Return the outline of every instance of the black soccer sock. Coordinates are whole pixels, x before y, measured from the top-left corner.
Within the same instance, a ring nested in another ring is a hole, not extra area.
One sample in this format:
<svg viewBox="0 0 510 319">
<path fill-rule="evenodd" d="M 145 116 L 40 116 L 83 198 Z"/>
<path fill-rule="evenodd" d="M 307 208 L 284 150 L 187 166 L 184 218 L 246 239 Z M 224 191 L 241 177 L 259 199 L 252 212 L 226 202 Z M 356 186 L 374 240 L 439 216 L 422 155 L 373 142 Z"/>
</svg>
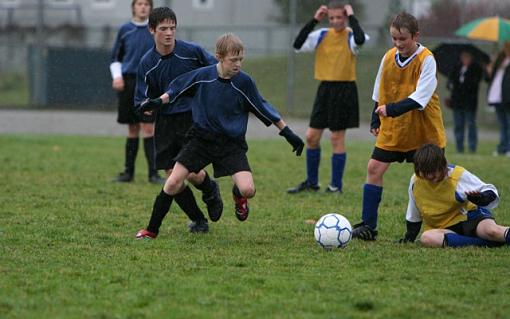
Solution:
<svg viewBox="0 0 510 319">
<path fill-rule="evenodd" d="M 157 234 L 164 218 L 168 212 L 172 203 L 174 196 L 168 194 L 162 189 L 159 195 L 155 199 L 151 216 L 147 230 Z"/>
<path fill-rule="evenodd" d="M 243 198 L 243 196 L 240 192 L 240 191 L 237 186 L 237 185 L 234 184 L 232 189 L 232 193 L 238 198 Z"/>
<path fill-rule="evenodd" d="M 198 206 L 195 198 L 193 193 L 187 185 L 184 190 L 174 196 L 176 202 L 179 206 L 189 218 L 189 219 L 193 221 L 204 220 L 205 218 L 202 212 Z"/>
<path fill-rule="evenodd" d="M 138 137 L 134 138 L 128 138 L 126 139 L 125 150 L 125 173 L 127 173 L 131 175 L 134 175 L 135 167 L 135 162 L 138 150 L 139 145 L 139 141 Z"/>
<path fill-rule="evenodd" d="M 203 171 L 205 172 L 205 177 L 202 183 L 194 186 L 203 193 L 209 194 L 214 190 L 215 186 L 215 185 L 208 175 L 207 171 Z"/>
<path fill-rule="evenodd" d="M 148 175 L 149 177 L 153 176 L 157 174 L 155 159 L 155 152 L 154 137 L 143 138 L 143 140 L 145 156 L 147 160 L 148 170 Z"/>
</svg>

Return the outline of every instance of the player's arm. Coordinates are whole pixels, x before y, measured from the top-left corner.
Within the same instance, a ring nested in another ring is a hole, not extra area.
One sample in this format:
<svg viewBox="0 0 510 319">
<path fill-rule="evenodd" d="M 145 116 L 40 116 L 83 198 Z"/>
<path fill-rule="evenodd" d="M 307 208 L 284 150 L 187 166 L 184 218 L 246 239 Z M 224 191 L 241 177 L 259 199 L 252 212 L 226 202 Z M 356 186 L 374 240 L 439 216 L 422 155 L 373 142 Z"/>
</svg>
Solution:
<svg viewBox="0 0 510 319">
<path fill-rule="evenodd" d="M 206 66 L 218 63 L 217 59 L 210 53 L 208 51 L 201 47 L 198 47 L 198 49 L 199 61 L 202 66 Z"/>
<path fill-rule="evenodd" d="M 409 201 L 406 213 L 406 232 L 403 238 L 398 241 L 401 243 L 414 242 L 416 239 L 420 231 L 422 223 L 421 215 L 416 205 L 413 193 L 414 181 L 416 177 L 414 174 L 411 178 L 408 190 Z"/>
<path fill-rule="evenodd" d="M 412 110 L 423 110 L 431 99 L 437 87 L 436 67 L 436 63 L 433 56 L 429 56 L 424 60 L 416 89 L 409 97 L 395 103 L 389 103 L 386 105 L 380 105 L 376 111 L 381 116 L 397 117 Z"/>
<path fill-rule="evenodd" d="M 495 186 L 491 184 L 488 184 L 480 180 L 478 177 L 466 170 L 465 170 L 458 182 L 456 192 L 461 198 L 461 200 L 468 200 L 476 205 L 487 208 L 491 209 L 496 207 L 499 203 L 499 197 L 498 192 Z"/>
<path fill-rule="evenodd" d="M 354 41 L 356 45 L 360 45 L 359 46 L 364 44 L 366 39 L 365 34 L 360 25 L 359 24 L 358 20 L 355 18 L 352 6 L 347 4 L 345 7 L 346 13 L 348 17 L 349 22 L 349 26 L 350 26 L 353 32 Z"/>
<path fill-rule="evenodd" d="M 310 34 L 318 23 L 327 16 L 328 12 L 327 6 L 321 5 L 317 10 L 315 14 L 313 19 L 308 22 L 300 31 L 293 44 L 294 49 L 299 50 L 303 47 L 303 44 L 307 41 Z"/>
<path fill-rule="evenodd" d="M 124 56 L 125 52 L 124 47 L 124 43 L 122 40 L 122 33 L 123 35 L 122 28 L 118 33 L 112 51 L 110 69 L 111 74 L 112 78 L 112 88 L 117 91 L 122 91 L 124 88 L 124 83 L 122 73 L 122 60 Z"/>
</svg>

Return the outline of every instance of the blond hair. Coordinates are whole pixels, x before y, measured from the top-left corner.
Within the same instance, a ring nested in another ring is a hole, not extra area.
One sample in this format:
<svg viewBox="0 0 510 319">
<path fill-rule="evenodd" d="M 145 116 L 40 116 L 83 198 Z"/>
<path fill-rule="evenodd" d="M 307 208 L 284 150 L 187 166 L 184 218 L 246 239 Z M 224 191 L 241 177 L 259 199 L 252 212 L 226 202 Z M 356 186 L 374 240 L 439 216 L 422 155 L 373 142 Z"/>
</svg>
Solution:
<svg viewBox="0 0 510 319">
<path fill-rule="evenodd" d="M 244 45 L 239 37 L 232 33 L 227 33 L 222 35 L 217 39 L 216 44 L 216 54 L 222 57 L 226 57 L 229 53 L 237 55 L 244 51 Z"/>
</svg>

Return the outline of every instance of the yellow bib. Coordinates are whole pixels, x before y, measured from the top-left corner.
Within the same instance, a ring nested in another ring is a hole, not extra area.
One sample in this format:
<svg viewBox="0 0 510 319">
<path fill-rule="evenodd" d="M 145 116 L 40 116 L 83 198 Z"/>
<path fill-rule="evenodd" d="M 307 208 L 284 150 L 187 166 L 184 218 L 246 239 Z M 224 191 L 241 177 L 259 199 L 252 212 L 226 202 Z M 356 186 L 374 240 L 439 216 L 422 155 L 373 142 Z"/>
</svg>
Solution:
<svg viewBox="0 0 510 319">
<path fill-rule="evenodd" d="M 433 183 L 422 178 L 416 176 L 413 189 L 413 193 L 416 205 L 422 217 L 425 230 L 432 229 L 443 229 L 458 223 L 467 219 L 466 215 L 462 214 L 460 210 L 470 211 L 478 207 L 469 201 L 462 202 L 458 202 L 455 196 L 456 188 L 459 180 L 465 169 L 459 166 L 455 166 L 452 174 L 441 182 L 437 183 Z"/>
<path fill-rule="evenodd" d="M 335 31 L 332 27 L 326 33 L 324 37 L 316 49 L 315 60 L 315 79 L 322 81 L 356 81 L 356 57 L 351 51 L 349 47 L 349 34 L 352 29 L 347 28 L 339 32 Z"/>
<path fill-rule="evenodd" d="M 394 118 L 390 117 L 381 117 L 381 122 L 380 131 L 376 141 L 376 147 L 390 151 L 406 152 L 418 149 L 422 144 L 429 143 L 435 144 L 442 148 L 446 146 L 446 138 L 438 95 L 436 91 L 424 110 L 413 110 Z M 385 105 L 389 103 L 395 103 L 409 97 L 416 89 L 424 59 L 432 53 L 426 48 L 415 57 L 410 63 L 403 67 L 399 67 L 395 61 L 397 50 L 394 48 L 387 52 L 384 59 L 380 81 L 379 94 L 379 105 Z"/>
</svg>

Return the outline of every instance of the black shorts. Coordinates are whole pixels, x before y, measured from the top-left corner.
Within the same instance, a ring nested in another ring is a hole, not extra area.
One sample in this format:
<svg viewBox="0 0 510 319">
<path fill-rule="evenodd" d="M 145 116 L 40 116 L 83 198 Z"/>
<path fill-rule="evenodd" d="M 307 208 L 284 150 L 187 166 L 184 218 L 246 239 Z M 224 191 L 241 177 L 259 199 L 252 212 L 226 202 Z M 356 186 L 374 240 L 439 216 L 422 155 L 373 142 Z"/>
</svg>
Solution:
<svg viewBox="0 0 510 319">
<path fill-rule="evenodd" d="M 318 88 L 309 124 L 310 128 L 323 129 L 328 128 L 332 131 L 344 130 L 350 128 L 354 128 L 359 127 L 359 108 L 357 87 L 355 82 L 338 82 L 322 81 Z"/>
<path fill-rule="evenodd" d="M 154 134 L 155 138 L 156 168 L 166 170 L 173 168 L 175 161 L 174 159 L 184 146 L 187 132 L 192 125 L 192 112 L 183 112 L 185 113 L 172 114 L 168 115 L 164 114 L 158 114 L 155 123 L 155 130 Z"/>
<path fill-rule="evenodd" d="M 118 95 L 118 111 L 117 122 L 121 124 L 134 124 L 142 122 L 143 123 L 154 123 L 154 116 L 149 116 L 145 115 L 141 116 L 137 116 L 134 110 L 134 98 L 136 83 L 136 75 L 125 74 L 123 75 L 124 85 L 124 90 L 117 93 Z"/>
<path fill-rule="evenodd" d="M 477 237 L 476 230 L 477 226 L 482 220 L 489 219 L 494 219 L 491 212 L 487 209 L 478 207 L 476 210 L 469 211 L 467 214 L 467 220 L 458 223 L 446 228 L 451 230 L 460 235 L 468 236 L 473 237 Z"/>
<path fill-rule="evenodd" d="M 214 177 L 231 176 L 240 171 L 251 171 L 246 154 L 248 150 L 248 146 L 245 139 L 236 139 L 212 133 L 196 127 L 192 127 L 187 133 L 186 143 L 175 159 L 175 161 L 180 163 L 190 171 L 196 173 L 208 165 L 212 163 L 214 171 Z"/>
<path fill-rule="evenodd" d="M 401 163 L 405 161 L 409 163 L 413 163 L 413 158 L 416 151 L 416 150 L 409 151 L 407 152 L 389 151 L 376 147 L 374 147 L 373 154 L 372 152 L 371 158 L 377 160 L 381 162 L 389 163 L 394 162 L 399 162 Z"/>
</svg>

